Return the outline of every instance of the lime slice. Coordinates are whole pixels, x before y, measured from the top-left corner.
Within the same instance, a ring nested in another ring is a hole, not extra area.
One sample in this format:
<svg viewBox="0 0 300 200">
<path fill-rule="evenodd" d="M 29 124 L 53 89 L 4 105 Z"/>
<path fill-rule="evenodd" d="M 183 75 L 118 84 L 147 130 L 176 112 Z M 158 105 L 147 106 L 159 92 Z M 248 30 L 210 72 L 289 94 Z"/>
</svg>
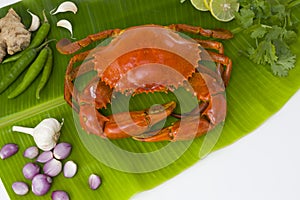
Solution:
<svg viewBox="0 0 300 200">
<path fill-rule="evenodd" d="M 210 0 L 210 9 L 211 13 L 216 19 L 220 21 L 225 22 L 231 21 L 236 16 L 233 14 L 239 10 L 239 2 L 238 4 L 237 0 Z"/>
<path fill-rule="evenodd" d="M 208 11 L 208 9 L 205 5 L 203 1 L 204 0 L 191 0 L 192 5 L 197 9 L 201 11 Z"/>
<path fill-rule="evenodd" d="M 210 9 L 210 1 L 212 0 L 203 0 L 205 6 L 209 11 Z"/>
</svg>

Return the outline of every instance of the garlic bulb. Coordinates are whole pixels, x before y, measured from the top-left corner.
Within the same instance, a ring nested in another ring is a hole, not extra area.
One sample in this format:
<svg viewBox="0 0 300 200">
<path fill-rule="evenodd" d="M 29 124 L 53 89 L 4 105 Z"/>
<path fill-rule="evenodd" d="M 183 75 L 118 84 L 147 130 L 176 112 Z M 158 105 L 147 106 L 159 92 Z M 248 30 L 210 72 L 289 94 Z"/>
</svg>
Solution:
<svg viewBox="0 0 300 200">
<path fill-rule="evenodd" d="M 76 38 L 73 38 L 73 34 L 72 25 L 68 20 L 63 19 L 63 20 L 58 21 L 57 24 L 58 27 L 62 27 L 68 30 L 69 30 L 69 31 L 71 34 L 71 38 L 74 39 Z"/>
<path fill-rule="evenodd" d="M 62 3 L 58 6 L 57 10 L 56 8 L 50 11 L 51 16 L 52 15 L 56 15 L 55 14 L 63 12 L 67 12 L 69 11 L 74 13 L 75 14 L 76 14 L 78 9 L 77 8 L 76 4 L 70 1 L 66 1 Z"/>
<path fill-rule="evenodd" d="M 30 29 L 29 27 L 28 31 L 32 32 L 37 30 L 39 28 L 40 24 L 40 18 L 36 15 L 29 11 L 29 9 L 26 11 L 31 15 L 32 19 Z"/>
<path fill-rule="evenodd" d="M 47 118 L 42 121 L 34 128 L 29 128 L 17 126 L 13 126 L 12 129 L 14 131 L 25 133 L 30 135 L 33 136 L 35 142 L 38 148 L 39 148 L 44 151 L 48 151 L 54 148 L 56 145 L 60 135 L 60 130 L 64 122 L 60 123 L 55 119 L 53 118 Z"/>
</svg>

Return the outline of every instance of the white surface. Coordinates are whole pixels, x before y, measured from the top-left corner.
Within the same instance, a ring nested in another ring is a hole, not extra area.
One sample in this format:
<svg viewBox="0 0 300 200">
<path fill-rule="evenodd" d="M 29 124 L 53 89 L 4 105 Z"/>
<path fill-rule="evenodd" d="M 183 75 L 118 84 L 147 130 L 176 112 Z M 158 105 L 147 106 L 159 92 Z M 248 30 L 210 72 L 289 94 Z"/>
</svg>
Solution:
<svg viewBox="0 0 300 200">
<path fill-rule="evenodd" d="M 276 114 L 268 120 L 265 124 L 255 131 L 232 145 L 210 155 L 187 170 L 172 179 L 150 191 L 144 192 L 133 197 L 132 200 L 151 200 L 170 199 L 175 200 L 187 199 L 191 200 L 195 199 L 212 200 L 296 200 L 300 200 L 300 147 L 299 143 L 300 139 L 299 128 L 300 120 L 298 116 L 300 113 L 300 91 L 298 91 L 294 97 Z M 7 194 L 0 183 L 0 200 L 8 200 L 4 197 Z M 16 2 L 11 0 L 0 0 L 0 7 L 8 3 Z"/>
</svg>

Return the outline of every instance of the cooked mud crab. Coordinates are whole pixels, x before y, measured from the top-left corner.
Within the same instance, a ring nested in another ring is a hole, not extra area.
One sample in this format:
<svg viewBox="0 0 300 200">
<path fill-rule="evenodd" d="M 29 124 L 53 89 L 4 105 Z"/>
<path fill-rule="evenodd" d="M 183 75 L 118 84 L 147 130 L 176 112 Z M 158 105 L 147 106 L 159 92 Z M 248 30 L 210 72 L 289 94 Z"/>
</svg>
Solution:
<svg viewBox="0 0 300 200">
<path fill-rule="evenodd" d="M 124 30 L 117 29 L 107 30 L 94 34 L 73 43 L 66 39 L 60 40 L 55 47 L 63 54 L 71 54 L 87 46 L 95 41 L 99 41 L 109 37 L 114 39 L 106 46 L 102 46 L 83 52 L 72 57 L 66 70 L 64 94 L 65 100 L 74 110 L 78 112 L 81 126 L 86 132 L 110 139 L 115 139 L 132 137 L 137 140 L 150 142 L 155 141 L 166 141 L 189 140 L 202 135 L 213 129 L 217 125 L 225 120 L 226 112 L 226 100 L 224 94 L 224 89 L 228 84 L 232 67 L 232 62 L 224 53 L 223 45 L 219 41 L 196 39 L 192 40 L 181 36 L 180 31 L 187 32 L 193 34 L 222 39 L 229 39 L 233 37 L 231 32 L 221 29 L 210 30 L 183 24 L 173 24 L 168 26 L 150 25 L 131 27 Z M 105 107 L 110 103 L 114 91 L 133 95 L 145 92 L 167 92 L 172 91 L 180 86 L 184 86 L 197 97 L 199 104 L 192 112 L 177 117 L 181 119 L 170 126 L 156 132 L 148 132 L 151 126 L 171 115 L 177 104 L 173 101 L 151 109 L 118 113 L 108 116 L 103 115 L 97 110 Z M 94 69 L 98 75 L 90 81 L 81 92 L 74 85 L 74 78 Z M 199 61 L 211 58 L 217 65 L 217 70 L 212 70 L 200 64 Z M 75 63 L 84 61 L 79 67 L 75 67 Z M 212 49 L 212 51 L 204 51 L 204 49 Z M 197 131 L 189 131 L 192 127 Z"/>
</svg>

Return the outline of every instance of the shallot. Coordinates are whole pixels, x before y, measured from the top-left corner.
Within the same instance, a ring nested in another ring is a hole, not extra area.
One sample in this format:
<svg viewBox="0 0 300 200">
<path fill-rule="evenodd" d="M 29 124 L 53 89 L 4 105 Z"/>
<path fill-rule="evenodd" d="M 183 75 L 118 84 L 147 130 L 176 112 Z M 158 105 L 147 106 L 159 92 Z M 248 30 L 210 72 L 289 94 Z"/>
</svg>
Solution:
<svg viewBox="0 0 300 200">
<path fill-rule="evenodd" d="M 45 163 L 49 161 L 53 158 L 53 154 L 52 151 L 46 151 L 42 152 L 37 158 L 36 161 L 40 163 Z"/>
<path fill-rule="evenodd" d="M 70 153 L 72 148 L 71 144 L 64 142 L 57 144 L 53 150 L 53 154 L 55 158 L 60 160 L 64 159 L 68 157 Z"/>
<path fill-rule="evenodd" d="M 101 180 L 99 176 L 95 174 L 91 174 L 89 177 L 88 181 L 89 185 L 89 186 L 92 190 L 96 190 L 100 185 L 101 184 Z"/>
<path fill-rule="evenodd" d="M 17 144 L 11 143 L 7 143 L 9 144 L 6 144 L 1 148 L 0 153 L 0 158 L 3 160 L 12 156 L 18 152 L 19 148 Z"/>
<path fill-rule="evenodd" d="M 35 175 L 39 174 L 40 170 L 40 168 L 37 164 L 33 163 L 29 162 L 31 163 L 27 163 L 23 168 L 22 171 L 25 178 L 31 180 Z"/>
<path fill-rule="evenodd" d="M 76 174 L 77 170 L 77 164 L 73 161 L 67 161 L 64 166 L 63 171 L 64 176 L 67 178 L 71 178 Z"/>
<path fill-rule="evenodd" d="M 45 174 L 51 177 L 54 177 L 58 175 L 62 170 L 62 165 L 61 161 L 57 160 L 54 158 L 53 158 L 44 165 L 43 170 Z"/>
<path fill-rule="evenodd" d="M 14 192 L 18 195 L 24 195 L 28 193 L 29 189 L 28 185 L 24 182 L 15 182 L 12 184 L 12 188 Z"/>
<path fill-rule="evenodd" d="M 39 151 L 37 147 L 36 146 L 33 146 L 29 147 L 24 151 L 23 156 L 27 158 L 32 159 L 38 156 Z"/>
<path fill-rule="evenodd" d="M 35 195 L 40 196 L 45 195 L 49 190 L 51 186 L 52 181 L 51 177 L 48 176 L 44 174 L 39 174 L 35 176 L 34 177 L 32 180 L 32 191 Z"/>
<path fill-rule="evenodd" d="M 69 200 L 69 196 L 65 191 L 59 190 L 55 190 L 57 191 L 53 191 L 51 195 L 51 199 L 54 200 Z"/>
</svg>

